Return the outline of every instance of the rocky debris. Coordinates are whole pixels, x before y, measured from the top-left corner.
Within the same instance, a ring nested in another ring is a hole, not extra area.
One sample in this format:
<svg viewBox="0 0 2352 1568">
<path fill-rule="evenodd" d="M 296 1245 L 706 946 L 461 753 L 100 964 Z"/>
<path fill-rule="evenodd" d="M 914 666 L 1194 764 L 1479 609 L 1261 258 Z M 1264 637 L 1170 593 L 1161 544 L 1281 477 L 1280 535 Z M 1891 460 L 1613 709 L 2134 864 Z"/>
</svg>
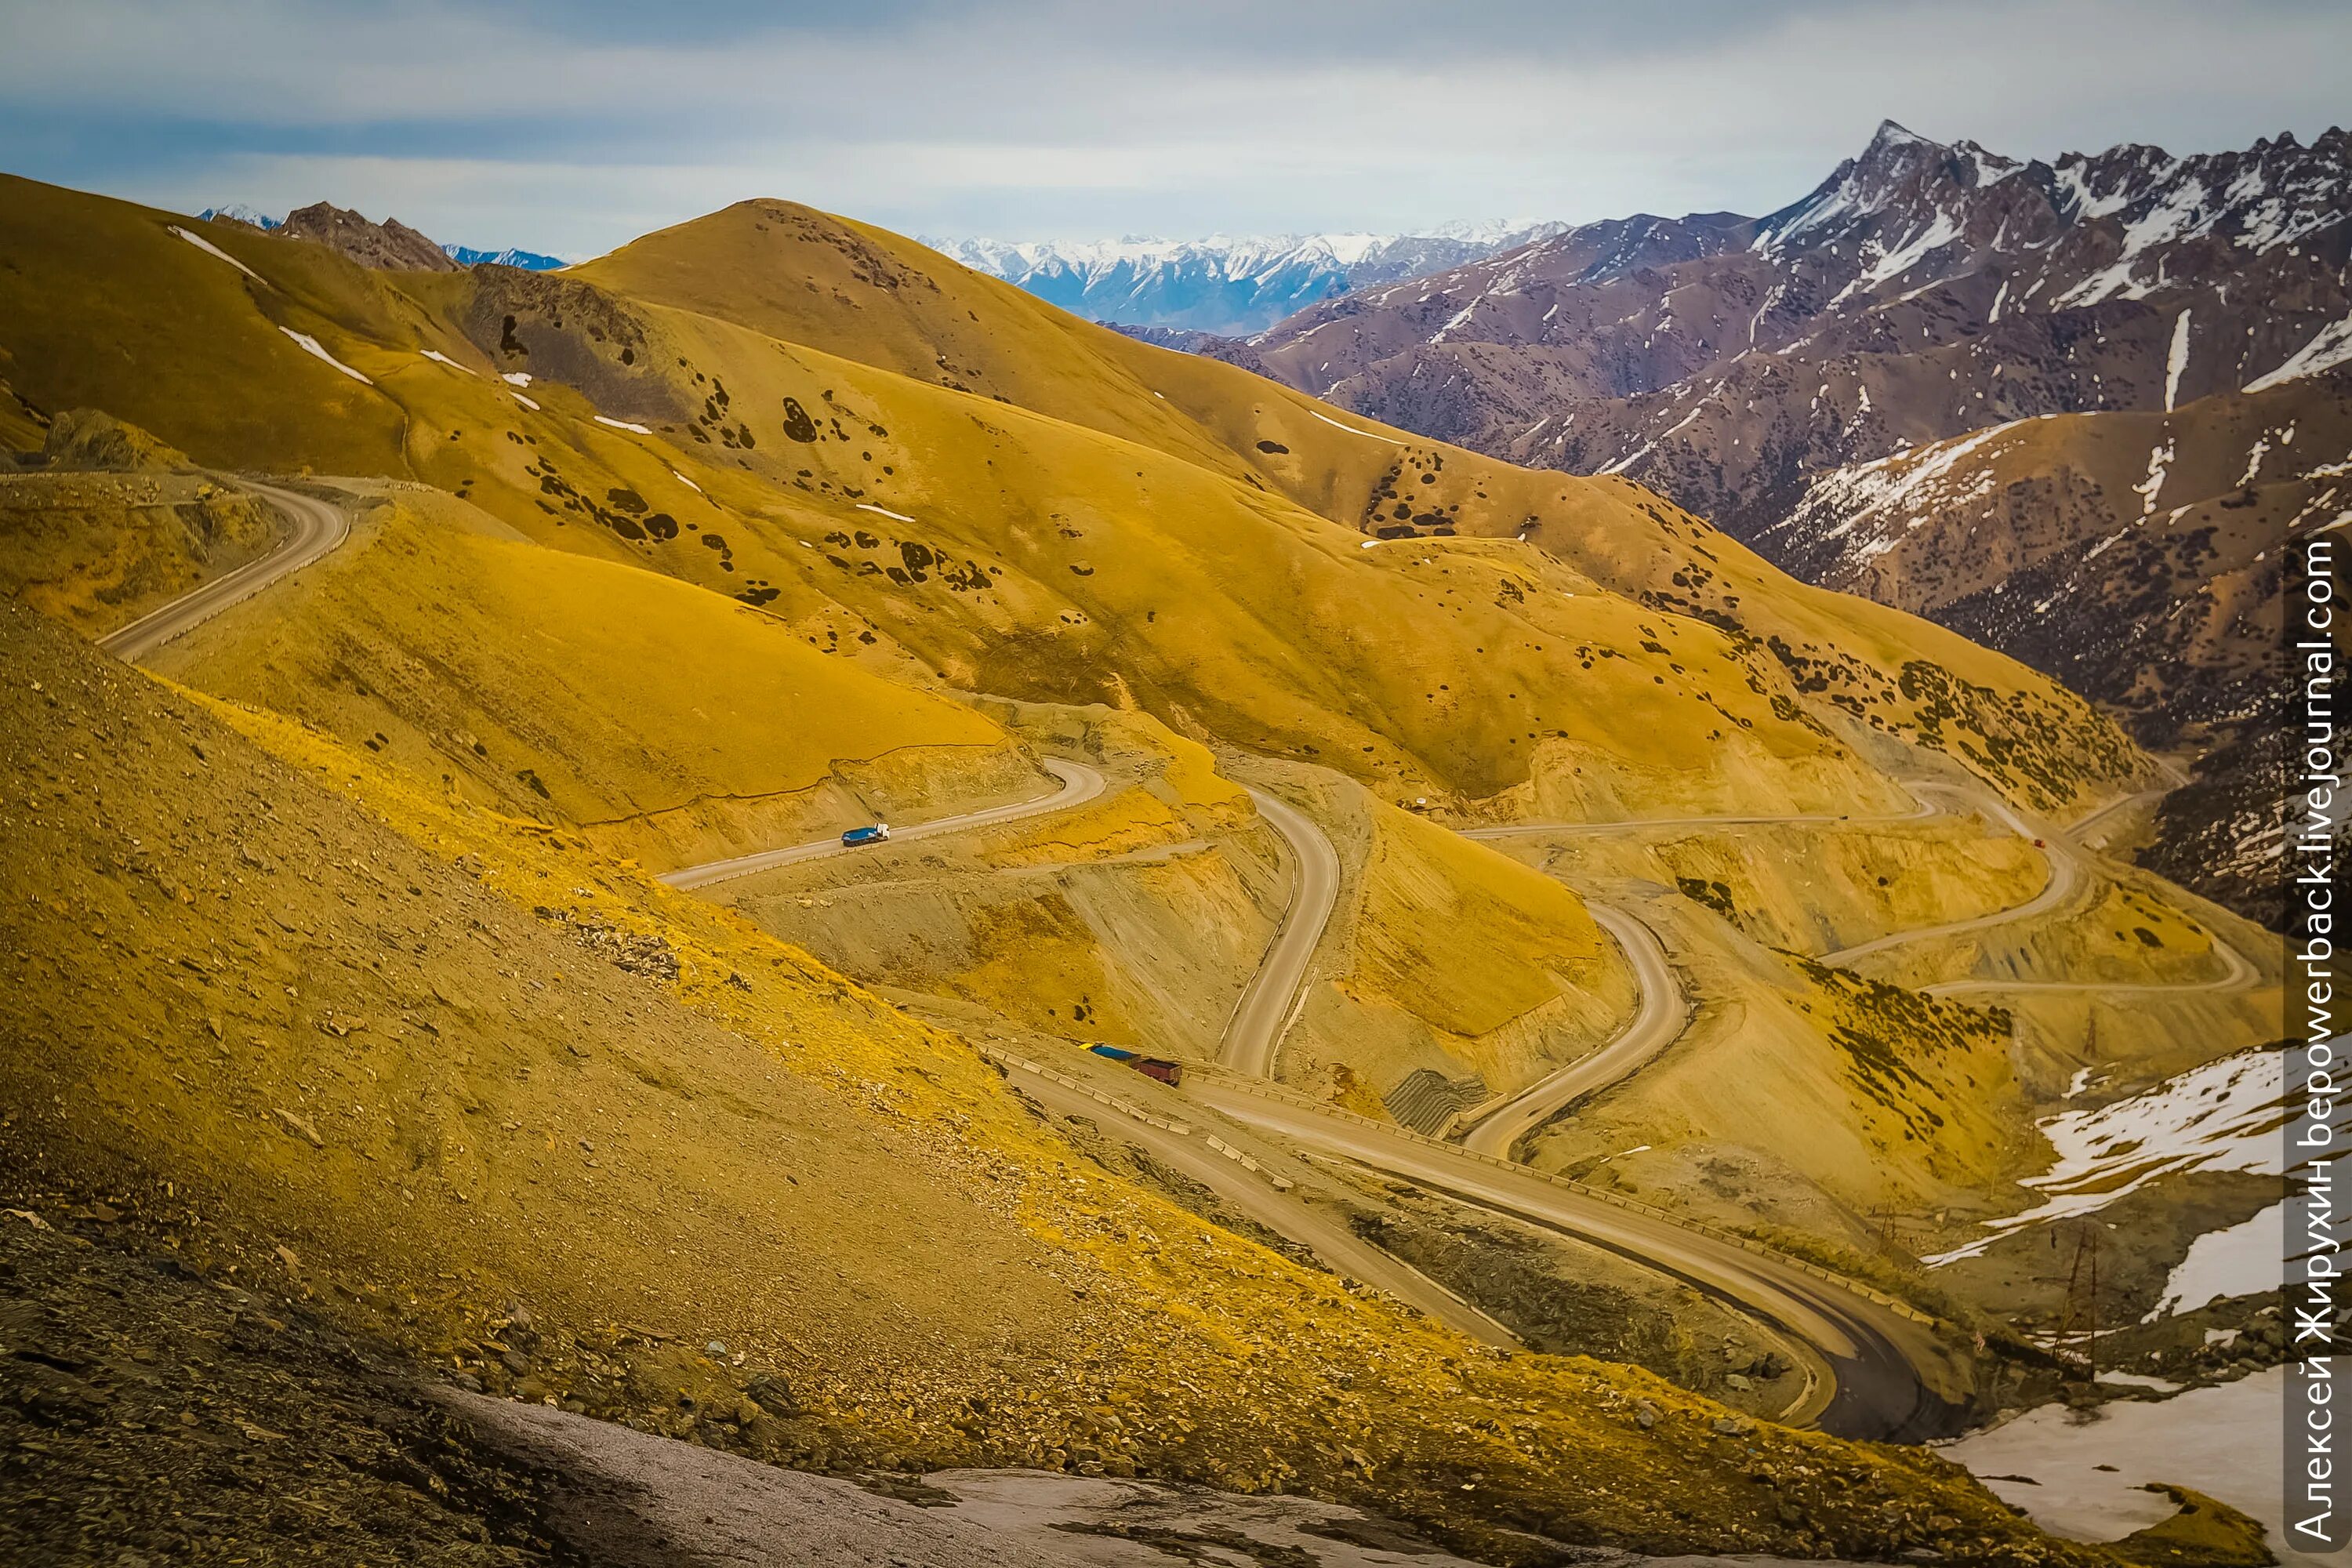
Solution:
<svg viewBox="0 0 2352 1568">
<path fill-rule="evenodd" d="M 583 947 L 626 973 L 647 975 L 666 981 L 677 981 L 681 971 L 678 959 L 668 942 L 658 935 L 634 932 L 583 917 L 570 910 L 561 910 L 537 905 L 533 912 L 541 920 L 561 926 Z M 730 982 L 740 982 L 740 975 L 730 975 Z"/>
<path fill-rule="evenodd" d="M 186 470 L 195 466 L 190 458 L 142 429 L 96 409 L 74 408 L 57 415 L 47 428 L 39 456 L 23 466 L 50 470 L 91 470 L 123 473 Z"/>
<path fill-rule="evenodd" d="M 322 202 L 290 212 L 278 231 L 281 237 L 320 243 L 364 267 L 379 270 L 455 271 L 462 269 L 435 241 L 394 217 L 377 225 L 358 213 Z"/>
<path fill-rule="evenodd" d="M 1761 1414 L 1785 1408 L 1795 1384 L 1783 1383 L 1794 1368 L 1748 1326 L 1688 1292 L 1661 1298 L 1647 1291 L 1640 1270 L 1611 1271 L 1609 1258 L 1493 1215 L 1462 1210 L 1435 1198 L 1391 1194 L 1381 1209 L 1358 1208 L 1349 1217 L 1357 1233 L 1495 1316 L 1538 1352 L 1587 1355 L 1639 1365 L 1678 1385 Z M 1636 1406 L 1636 1421 L 1645 1432 L 1659 1419 L 1656 1408 L 1645 1402 Z M 1705 1353 L 1701 1334 L 1726 1322 L 1733 1328 L 1716 1336 L 1719 1354 Z"/>
<path fill-rule="evenodd" d="M 142 1253 L 152 1236 L 117 1237 L 91 1203 L 68 1209 L 43 1194 L 11 1194 L 29 1206 L 0 1217 L 0 1561 L 33 1564 L 324 1560 L 435 1565 L 550 1563 L 538 1477 L 478 1452 L 460 1420 L 417 1393 L 417 1367 L 383 1347 L 352 1340 L 264 1285 L 203 1270 L 169 1247 Z"/>
</svg>

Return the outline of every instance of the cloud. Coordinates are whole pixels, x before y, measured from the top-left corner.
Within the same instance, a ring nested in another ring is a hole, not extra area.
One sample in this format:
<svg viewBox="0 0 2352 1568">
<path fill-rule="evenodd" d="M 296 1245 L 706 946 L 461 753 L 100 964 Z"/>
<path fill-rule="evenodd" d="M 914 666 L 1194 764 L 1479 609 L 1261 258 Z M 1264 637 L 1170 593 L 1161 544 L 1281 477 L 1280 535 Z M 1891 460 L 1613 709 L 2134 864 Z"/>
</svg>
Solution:
<svg viewBox="0 0 2352 1568">
<path fill-rule="evenodd" d="M 2031 156 L 2141 139 L 2182 151 L 2242 143 L 2284 128 L 2315 134 L 2346 99 L 2352 13 L 2298 3 L 2198 8 L 2180 0 L 2011 0 L 1972 5 L 1698 1 L 1670 8 L 1485 0 L 1440 12 L 1402 0 L 1324 0 L 1154 7 L 1009 0 L 990 6 L 918 0 L 820 8 L 714 0 L 691 7 L 546 1 L 495 7 L 411 0 L 346 4 L 268 0 L 0 0 L 0 162 L 14 170 L 184 208 L 230 198 L 280 207 L 325 196 L 461 240 L 590 252 L 737 198 L 787 195 L 910 230 L 1049 238 L 1132 232 L 1401 227 L 1490 215 L 1583 218 L 1634 210 L 1769 209 L 1801 195 L 1888 114 L 1926 133 Z"/>
</svg>

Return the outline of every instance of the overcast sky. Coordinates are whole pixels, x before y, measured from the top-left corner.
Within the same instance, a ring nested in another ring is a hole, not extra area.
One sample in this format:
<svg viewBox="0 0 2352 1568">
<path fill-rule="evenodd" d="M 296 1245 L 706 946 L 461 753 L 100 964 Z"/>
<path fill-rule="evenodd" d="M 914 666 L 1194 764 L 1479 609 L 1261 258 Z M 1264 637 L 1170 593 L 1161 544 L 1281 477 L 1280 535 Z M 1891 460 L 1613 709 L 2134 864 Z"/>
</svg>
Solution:
<svg viewBox="0 0 2352 1568">
<path fill-rule="evenodd" d="M 1771 209 L 1801 195 L 1890 116 L 1923 134 L 2031 157 L 2141 140 L 2180 153 L 2232 147 L 2285 130 L 2307 140 L 2352 110 L 2352 7 L 2335 0 L 2049 0 L 2042 4 L 1734 0 L 1593 5 L 1538 0 L 1188 0 L 833 1 L 825 5 L 650 0 L 0 0 L 0 169 L 186 211 L 238 200 L 275 213 L 320 198 L 412 223 L 439 239 L 585 255 L 746 196 L 790 197 L 915 233 L 1028 239 L 1411 228 L 1451 220 Z"/>
</svg>

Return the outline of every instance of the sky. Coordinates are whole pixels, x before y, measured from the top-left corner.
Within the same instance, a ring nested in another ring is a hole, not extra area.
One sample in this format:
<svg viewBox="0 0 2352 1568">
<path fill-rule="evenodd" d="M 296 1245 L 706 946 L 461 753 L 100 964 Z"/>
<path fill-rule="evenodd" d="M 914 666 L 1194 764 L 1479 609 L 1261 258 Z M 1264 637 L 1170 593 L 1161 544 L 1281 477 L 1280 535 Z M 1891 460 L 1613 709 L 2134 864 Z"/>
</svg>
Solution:
<svg viewBox="0 0 2352 1568">
<path fill-rule="evenodd" d="M 583 257 L 745 197 L 788 197 L 915 234 L 1014 239 L 1412 230 L 1450 221 L 1770 210 L 1801 196 L 1890 117 L 1922 134 L 2025 157 L 2147 141 L 2177 153 L 2236 147 L 2286 130 L 2306 140 L 2352 115 L 2352 7 L 2335 0 L 1679 0 L 1648 5 L 1551 0 L 1187 0 L 798 3 L 630 0 L 0 0 L 0 170 L 186 211 L 238 201 L 275 214 L 320 199 L 408 222 L 441 240 Z"/>
</svg>

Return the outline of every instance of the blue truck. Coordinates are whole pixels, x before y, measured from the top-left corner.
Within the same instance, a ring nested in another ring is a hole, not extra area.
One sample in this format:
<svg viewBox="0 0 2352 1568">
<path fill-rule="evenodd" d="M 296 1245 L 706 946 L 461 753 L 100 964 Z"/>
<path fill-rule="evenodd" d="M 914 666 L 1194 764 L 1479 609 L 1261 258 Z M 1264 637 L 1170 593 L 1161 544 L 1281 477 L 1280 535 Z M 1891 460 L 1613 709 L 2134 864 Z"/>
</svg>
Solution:
<svg viewBox="0 0 2352 1568">
<path fill-rule="evenodd" d="M 845 847 L 855 847 L 887 841 L 890 830 L 887 825 L 878 823 L 849 829 L 841 834 L 841 843 Z"/>
</svg>

